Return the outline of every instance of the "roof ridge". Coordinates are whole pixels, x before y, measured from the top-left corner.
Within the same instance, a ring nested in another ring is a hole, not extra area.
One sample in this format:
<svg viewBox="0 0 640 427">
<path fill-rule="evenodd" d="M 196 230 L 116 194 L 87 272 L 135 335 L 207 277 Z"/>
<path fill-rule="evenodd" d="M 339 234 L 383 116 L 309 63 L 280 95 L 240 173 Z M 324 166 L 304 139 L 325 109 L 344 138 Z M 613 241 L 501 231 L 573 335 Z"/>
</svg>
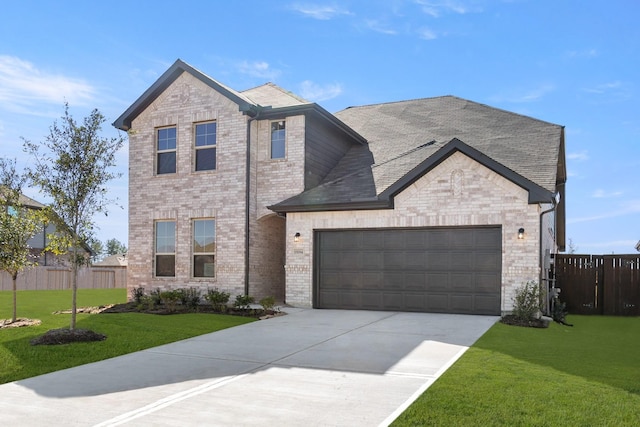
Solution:
<svg viewBox="0 0 640 427">
<path fill-rule="evenodd" d="M 311 104 L 312 102 L 304 98 L 291 91 L 280 86 L 272 82 L 268 82 L 239 92 L 243 94 L 250 91 L 255 90 L 261 87 L 268 86 L 273 88 L 285 94 L 286 95 L 291 97 L 302 103 Z M 249 97 L 248 94 L 244 96 Z"/>
<path fill-rule="evenodd" d="M 466 99 L 462 98 L 452 95 L 442 95 L 439 96 L 415 98 L 404 100 L 389 101 L 369 104 L 359 105 L 355 105 L 349 106 L 339 111 L 335 113 L 337 113 L 351 109 L 356 108 L 361 108 L 374 107 L 383 105 L 387 105 L 419 101 L 429 100 L 433 100 L 441 98 L 455 98 L 460 100 L 467 101 Z"/>
</svg>

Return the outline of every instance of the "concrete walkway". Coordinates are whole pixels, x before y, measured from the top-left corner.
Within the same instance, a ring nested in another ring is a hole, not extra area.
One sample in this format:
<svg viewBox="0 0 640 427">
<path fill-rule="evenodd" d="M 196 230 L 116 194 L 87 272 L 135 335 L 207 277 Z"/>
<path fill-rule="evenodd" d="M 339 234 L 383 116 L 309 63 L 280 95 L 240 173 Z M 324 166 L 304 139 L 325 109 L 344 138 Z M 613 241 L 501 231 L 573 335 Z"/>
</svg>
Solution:
<svg viewBox="0 0 640 427">
<path fill-rule="evenodd" d="M 0 410 L 2 425 L 39 426 L 230 426 L 255 425 L 298 426 L 362 426 L 385 425 L 392 421 L 487 330 L 497 321 L 497 317 L 481 316 L 360 311 L 287 309 L 288 315 L 256 322 L 131 354 L 44 375 L 0 386 Z"/>
</svg>

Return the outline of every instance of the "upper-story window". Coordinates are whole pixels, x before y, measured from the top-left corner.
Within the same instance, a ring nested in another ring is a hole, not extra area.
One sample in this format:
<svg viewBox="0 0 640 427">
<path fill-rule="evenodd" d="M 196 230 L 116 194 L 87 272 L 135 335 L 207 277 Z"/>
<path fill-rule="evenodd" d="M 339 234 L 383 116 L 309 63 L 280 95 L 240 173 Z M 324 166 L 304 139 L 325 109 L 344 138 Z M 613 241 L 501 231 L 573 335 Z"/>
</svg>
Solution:
<svg viewBox="0 0 640 427">
<path fill-rule="evenodd" d="M 208 122 L 210 123 L 195 124 L 195 171 L 201 171 L 212 170 L 216 169 L 216 132 L 217 134 L 216 122 Z"/>
<path fill-rule="evenodd" d="M 157 130 L 157 160 L 156 173 L 161 174 L 176 173 L 176 127 L 171 127 L 167 128 L 162 128 Z"/>
<path fill-rule="evenodd" d="M 284 120 L 280 121 L 276 121 L 271 123 L 271 159 L 280 159 L 285 158 L 286 145 L 285 122 Z"/>
</svg>

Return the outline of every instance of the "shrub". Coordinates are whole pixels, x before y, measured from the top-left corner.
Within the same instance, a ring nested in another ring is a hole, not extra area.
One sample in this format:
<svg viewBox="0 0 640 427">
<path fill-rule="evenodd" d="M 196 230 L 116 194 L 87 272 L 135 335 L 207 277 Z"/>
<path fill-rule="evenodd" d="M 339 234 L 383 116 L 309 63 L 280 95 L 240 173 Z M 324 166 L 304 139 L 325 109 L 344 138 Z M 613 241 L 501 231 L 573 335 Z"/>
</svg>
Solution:
<svg viewBox="0 0 640 427">
<path fill-rule="evenodd" d="M 242 309 L 249 309 L 251 304 L 254 303 L 254 298 L 248 295 L 237 295 L 235 299 L 234 306 L 235 308 Z"/>
<path fill-rule="evenodd" d="M 259 302 L 259 303 L 263 308 L 264 311 L 269 311 L 274 309 L 275 303 L 275 298 L 271 296 L 267 296 L 269 297 L 262 298 Z"/>
<path fill-rule="evenodd" d="M 152 306 L 159 306 L 163 303 L 161 295 L 161 291 L 159 288 L 155 288 L 157 289 L 151 291 L 149 296 L 151 301 Z"/>
<path fill-rule="evenodd" d="M 200 303 L 201 292 L 198 288 L 191 287 L 187 289 L 179 289 L 177 290 L 180 301 L 182 305 L 190 310 L 197 310 Z"/>
<path fill-rule="evenodd" d="M 133 288 L 131 291 L 131 297 L 134 302 L 138 305 L 142 304 L 145 296 L 145 291 L 144 287 L 140 286 L 141 287 Z"/>
<path fill-rule="evenodd" d="M 212 289 L 207 289 L 207 293 L 204 297 L 211 305 L 214 310 L 223 312 L 226 311 L 227 305 L 230 298 L 230 294 L 222 291 L 220 291 L 216 288 Z"/>
<path fill-rule="evenodd" d="M 534 281 L 529 281 L 516 290 L 514 301 L 513 315 L 518 318 L 524 320 L 528 320 L 536 318 L 541 309 L 540 294 L 538 283 Z"/>
<path fill-rule="evenodd" d="M 176 290 L 169 291 L 162 291 L 159 295 L 163 303 L 169 312 L 175 312 L 177 304 L 180 299 L 180 292 Z"/>
</svg>

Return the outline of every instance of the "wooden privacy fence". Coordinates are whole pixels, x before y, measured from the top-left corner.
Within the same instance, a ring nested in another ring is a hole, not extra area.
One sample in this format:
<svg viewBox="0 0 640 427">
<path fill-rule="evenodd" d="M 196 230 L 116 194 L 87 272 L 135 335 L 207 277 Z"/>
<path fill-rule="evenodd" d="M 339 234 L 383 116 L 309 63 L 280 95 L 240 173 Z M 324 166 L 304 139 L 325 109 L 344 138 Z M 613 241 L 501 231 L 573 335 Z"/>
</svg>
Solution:
<svg viewBox="0 0 640 427">
<path fill-rule="evenodd" d="M 24 271 L 18 275 L 17 286 L 17 290 L 48 290 L 71 289 L 72 285 L 72 273 L 70 268 L 38 266 Z M 117 267 L 88 267 L 79 269 L 78 274 L 78 288 L 90 289 L 105 288 L 126 288 L 127 278 L 126 267 Z M 5 272 L 0 272 L 0 291 L 12 290 L 12 283 L 11 276 Z"/>
<path fill-rule="evenodd" d="M 574 314 L 594 314 L 636 316 L 640 315 L 640 255 L 555 255 L 554 260 L 556 287 L 561 288 L 560 300 L 566 303 L 568 312 Z"/>
</svg>

